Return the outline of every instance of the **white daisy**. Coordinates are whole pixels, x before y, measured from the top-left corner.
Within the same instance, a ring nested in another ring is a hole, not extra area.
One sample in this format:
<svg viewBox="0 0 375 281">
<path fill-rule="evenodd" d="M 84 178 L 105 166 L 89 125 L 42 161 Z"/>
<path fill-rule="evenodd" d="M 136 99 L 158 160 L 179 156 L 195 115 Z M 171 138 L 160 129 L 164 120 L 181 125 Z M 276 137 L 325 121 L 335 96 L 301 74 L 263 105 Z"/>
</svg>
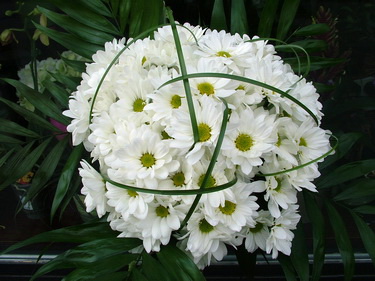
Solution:
<svg viewBox="0 0 375 281">
<path fill-rule="evenodd" d="M 273 223 L 272 217 L 271 217 L 269 211 L 262 210 L 258 212 L 259 216 L 255 218 L 256 224 L 253 226 L 247 227 L 244 232 L 245 238 L 245 248 L 250 252 L 254 252 L 258 248 L 259 248 L 265 251 L 266 249 L 266 242 L 269 236 L 269 228 Z"/>
<path fill-rule="evenodd" d="M 233 165 L 237 165 L 243 173 L 249 175 L 251 172 L 254 166 L 260 166 L 263 162 L 261 158 L 263 154 L 272 150 L 276 141 L 273 134 L 273 130 L 275 115 L 269 115 L 268 112 L 260 108 L 253 110 L 251 108 L 247 108 L 240 112 L 239 115 L 240 124 L 233 124 L 229 119 L 229 124 L 236 128 L 235 129 L 228 131 L 225 136 L 222 147 L 222 152 Z"/>
<path fill-rule="evenodd" d="M 91 166 L 83 159 L 80 163 L 82 168 L 79 168 L 79 173 L 82 178 L 83 188 L 82 187 L 81 192 L 85 197 L 84 201 L 86 205 L 86 211 L 89 212 L 96 210 L 98 216 L 101 217 L 109 210 L 107 203 L 107 200 L 105 196 L 106 189 L 105 187 L 105 183 L 101 175 Z"/>
</svg>

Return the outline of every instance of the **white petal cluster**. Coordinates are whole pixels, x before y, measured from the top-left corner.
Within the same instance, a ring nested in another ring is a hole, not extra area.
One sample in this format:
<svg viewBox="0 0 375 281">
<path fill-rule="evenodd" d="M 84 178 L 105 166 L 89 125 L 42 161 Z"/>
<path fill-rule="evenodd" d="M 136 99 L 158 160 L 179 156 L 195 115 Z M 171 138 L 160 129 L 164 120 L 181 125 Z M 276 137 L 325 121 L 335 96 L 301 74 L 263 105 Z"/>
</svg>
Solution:
<svg viewBox="0 0 375 281">
<path fill-rule="evenodd" d="M 263 83 L 288 93 L 308 107 L 321 120 L 321 108 L 315 88 L 293 72 L 276 54 L 274 47 L 265 41 L 215 30 L 206 30 L 186 24 L 178 28 L 188 73 L 215 73 L 236 75 L 262 82 L 253 84 L 231 79 L 216 77 L 189 78 L 189 83 L 198 131 L 198 141 L 193 133 L 191 114 L 183 82 L 179 81 L 165 85 L 163 84 L 182 75 L 171 27 L 167 26 L 156 30 L 154 37 L 136 41 L 125 48 L 125 39 L 106 43 L 104 50 L 96 53 L 82 76 L 83 80 L 70 99 L 69 109 L 63 113 L 73 119 L 67 130 L 73 134 L 73 145 L 84 143 L 96 165 L 100 167 L 101 175 L 84 161 L 80 171 L 84 185 L 82 192 L 86 197 L 87 211 L 96 210 L 101 217 L 107 211 L 111 227 L 120 232 L 122 237 L 135 237 L 143 240 L 143 246 L 148 251 L 160 251 L 160 246 L 168 244 L 173 235 L 179 240 L 178 245 L 190 255 L 199 266 L 204 267 L 213 260 L 220 260 L 227 252 L 227 246 L 237 246 L 243 243 L 248 251 L 252 252 L 259 248 L 277 258 L 278 252 L 290 254 L 293 232 L 299 220 L 297 194 L 303 188 L 316 192 L 312 182 L 319 174 L 316 160 L 330 150 L 329 131 L 322 130 L 306 110 L 279 93 L 261 86 Z M 119 187 L 113 182 L 146 189 L 169 190 L 184 190 L 199 189 L 204 182 L 207 189 L 224 185 L 236 178 L 237 182 L 229 188 L 202 195 L 189 220 L 184 222 L 196 195 L 168 195 L 140 192 Z M 230 111 L 221 149 L 211 175 L 206 175 L 220 134 L 225 108 L 224 99 Z M 108 67 L 121 51 L 113 66 Z M 293 169 L 308 162 L 313 164 Z M 292 170 L 285 173 L 276 173 L 285 170 Z"/>
</svg>

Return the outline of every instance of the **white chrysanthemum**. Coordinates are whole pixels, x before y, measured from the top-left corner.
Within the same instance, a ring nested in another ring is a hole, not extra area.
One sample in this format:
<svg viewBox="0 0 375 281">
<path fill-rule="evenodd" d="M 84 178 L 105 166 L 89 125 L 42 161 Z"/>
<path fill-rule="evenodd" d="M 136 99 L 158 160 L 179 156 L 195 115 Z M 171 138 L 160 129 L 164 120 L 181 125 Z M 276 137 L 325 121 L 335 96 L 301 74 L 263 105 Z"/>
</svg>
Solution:
<svg viewBox="0 0 375 281">
<path fill-rule="evenodd" d="M 292 241 L 294 237 L 294 233 L 290 230 L 295 230 L 301 216 L 297 213 L 298 205 L 291 205 L 287 210 L 282 211 L 281 216 L 275 220 L 273 225 L 270 231 L 270 235 L 266 242 L 266 253 L 272 253 L 272 258 L 277 258 L 278 254 L 278 250 L 286 255 L 290 255 L 291 251 Z"/>
<path fill-rule="evenodd" d="M 186 153 L 186 157 L 189 163 L 193 165 L 203 157 L 207 149 L 212 150 L 219 136 L 223 112 L 223 106 L 221 102 L 211 98 L 206 95 L 202 95 L 195 104 L 195 110 L 198 128 L 199 138 L 198 142 L 194 144 L 194 137 L 189 112 L 183 110 L 175 113 L 175 118 L 171 120 L 171 125 L 166 127 L 166 131 L 171 138 L 170 146 L 179 149 L 182 153 Z"/>
<path fill-rule="evenodd" d="M 244 232 L 245 238 L 245 247 L 249 252 L 253 252 L 259 248 L 265 251 L 266 249 L 266 242 L 269 236 L 269 227 L 272 226 L 273 222 L 269 212 L 262 210 L 258 212 L 259 216 L 255 218 L 256 224 L 253 226 L 246 228 Z"/>
<path fill-rule="evenodd" d="M 203 95 L 214 96 L 224 98 L 229 96 L 235 93 L 239 83 L 233 80 L 223 78 L 211 77 L 204 77 L 200 78 L 196 78 L 191 80 L 190 85 L 194 91 L 195 94 L 199 95 Z M 224 65 L 217 61 L 202 58 L 195 64 L 197 65 L 188 64 L 187 67 L 189 73 L 229 73 L 228 68 Z"/>
<path fill-rule="evenodd" d="M 152 37 L 135 41 L 124 49 L 125 39 L 106 43 L 104 51 L 98 51 L 82 76 L 82 81 L 70 99 L 69 109 L 63 113 L 73 119 L 67 129 L 73 134 L 73 144 L 85 143 L 103 176 L 83 161 L 80 171 L 84 185 L 82 191 L 86 196 L 85 202 L 88 211 L 96 209 L 100 217 L 109 212 L 107 219 L 112 229 L 120 232 L 119 237 L 141 238 L 145 251 L 159 251 L 161 246 L 169 243 L 172 235 L 179 240 L 178 244 L 201 269 L 214 260 L 221 260 L 227 252 L 227 245 L 236 247 L 243 243 L 248 251 L 252 252 L 259 248 L 277 258 L 278 252 L 290 255 L 293 232 L 299 220 L 297 200 L 297 192 L 305 189 L 316 191 L 313 180 L 319 176 L 318 163 L 301 166 L 321 157 L 330 149 L 329 132 L 320 128 L 303 108 L 283 95 L 280 90 L 288 93 L 311 109 L 320 122 L 322 114 L 315 88 L 297 75 L 276 54 L 274 47 L 258 37 L 231 35 L 223 31 L 206 30 L 186 24 L 177 27 L 188 74 L 206 73 L 234 74 L 264 83 L 272 87 L 230 79 L 215 77 L 195 77 L 180 81 L 182 73 L 171 26 L 159 28 Z M 165 191 L 177 190 L 182 192 L 206 188 L 207 193 L 199 195 L 166 195 Z M 131 191 L 120 187 L 116 182 L 125 185 L 158 190 L 155 194 Z M 229 118 L 223 121 L 225 103 L 229 105 Z M 192 104 L 186 97 L 190 86 Z M 192 124 L 196 122 L 197 128 L 193 133 Z M 235 184 L 224 188 L 233 179 Z M 265 210 L 258 211 L 259 203 Z M 219 151 L 215 148 L 223 141 Z M 215 192 L 215 186 L 223 189 Z M 118 60 L 112 60 L 120 53 Z M 105 185 L 104 179 L 110 179 Z"/>
<path fill-rule="evenodd" d="M 179 207 L 175 207 L 170 204 L 165 203 L 160 199 L 155 201 L 151 204 L 149 204 L 149 211 L 147 217 L 137 223 L 142 232 L 142 236 L 144 240 L 144 245 L 147 252 L 149 252 L 152 250 L 160 251 L 160 245 L 158 241 L 164 245 L 168 244 L 171 236 L 172 231 L 179 229 L 180 223 L 185 216 L 186 213 L 182 212 Z"/>
<path fill-rule="evenodd" d="M 125 165 L 122 170 L 124 174 L 124 179 L 135 180 L 142 180 L 147 188 L 157 188 L 159 180 L 166 179 L 170 173 L 176 171 L 179 167 L 179 161 L 174 160 L 166 143 L 162 141 L 161 136 L 154 132 L 147 126 L 143 126 L 134 132 L 135 135 L 132 136 L 132 141 L 122 149 L 118 151 L 119 157 Z"/>
<path fill-rule="evenodd" d="M 249 39 L 247 35 L 243 38 L 238 34 L 232 35 L 227 33 L 223 30 L 219 32 L 215 30 L 207 30 L 204 37 L 203 36 L 199 42 L 199 51 L 194 52 L 198 55 L 203 57 L 212 58 L 219 61 L 237 73 L 237 74 L 241 74 L 241 71 L 239 67 L 247 67 L 248 61 L 250 54 L 253 50 L 253 44 L 249 42 L 244 42 Z"/>
<path fill-rule="evenodd" d="M 247 108 L 239 113 L 239 124 L 232 124 L 230 119 L 229 124 L 236 128 L 227 132 L 225 136 L 222 148 L 222 152 L 229 160 L 234 165 L 238 165 L 242 172 L 248 175 L 250 174 L 254 166 L 260 166 L 263 162 L 261 158 L 263 154 L 271 151 L 274 145 L 275 141 L 273 134 L 273 130 L 275 115 L 269 115 L 268 112 L 261 108 L 253 110 L 251 108 Z"/>
<path fill-rule="evenodd" d="M 139 220 L 145 219 L 148 213 L 148 203 L 152 202 L 154 197 L 152 194 L 144 193 L 140 193 L 115 186 L 107 182 L 106 184 L 107 190 L 106 194 L 105 194 L 108 199 L 108 205 L 114 208 L 116 211 L 122 215 L 123 219 L 128 219 L 131 214 Z M 133 182 L 128 185 L 135 185 Z"/>
<path fill-rule="evenodd" d="M 225 200 L 224 203 L 215 208 L 208 204 L 205 204 L 205 213 L 207 214 L 206 218 L 209 223 L 213 225 L 220 223 L 232 230 L 238 232 L 246 225 L 252 226 L 256 225 L 254 219 L 257 215 L 256 209 L 257 210 L 259 206 L 256 202 L 256 196 L 250 196 L 251 191 L 244 182 L 239 182 L 231 188 L 233 196 L 232 198 L 227 198 L 230 200 Z"/>
<path fill-rule="evenodd" d="M 82 168 L 79 169 L 79 173 L 82 178 L 83 188 L 82 187 L 81 192 L 85 197 L 84 201 L 86 205 L 86 211 L 89 212 L 96 210 L 98 216 L 101 217 L 110 209 L 107 206 L 107 200 L 105 196 L 106 189 L 105 187 L 105 183 L 101 175 L 92 167 L 84 160 L 80 162 Z"/>
<path fill-rule="evenodd" d="M 210 254 L 212 255 L 218 251 L 221 247 L 225 241 L 230 241 L 232 238 L 233 232 L 221 224 L 213 225 L 210 224 L 202 213 L 194 213 L 189 221 L 187 225 L 188 234 L 186 250 L 190 251 L 194 257 L 199 259 L 205 255 Z"/>
<path fill-rule="evenodd" d="M 319 157 L 328 152 L 330 148 L 328 132 L 316 126 L 313 120 L 308 119 L 298 127 L 294 133 L 293 137 L 296 142 L 299 146 L 298 155 L 302 164 L 306 163 Z M 324 161 L 322 159 L 317 162 Z"/>
<path fill-rule="evenodd" d="M 72 139 L 73 145 L 78 145 L 83 142 L 87 150 L 91 151 L 92 149 L 91 145 L 87 143 L 87 138 L 89 134 L 89 128 L 90 110 L 91 106 L 86 98 L 79 94 L 75 95 L 73 94 L 69 101 L 69 109 L 64 111 L 63 114 L 68 117 L 73 119 L 71 123 L 67 127 L 68 132 L 72 133 Z"/>
</svg>

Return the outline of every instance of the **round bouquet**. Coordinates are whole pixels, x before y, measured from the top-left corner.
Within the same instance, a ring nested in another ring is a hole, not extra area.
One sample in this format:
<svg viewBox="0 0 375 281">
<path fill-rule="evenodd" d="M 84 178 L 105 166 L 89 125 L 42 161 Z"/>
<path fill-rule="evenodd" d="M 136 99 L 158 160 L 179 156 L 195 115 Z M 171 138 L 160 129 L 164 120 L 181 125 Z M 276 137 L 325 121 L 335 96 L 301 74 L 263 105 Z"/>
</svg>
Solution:
<svg viewBox="0 0 375 281">
<path fill-rule="evenodd" d="M 121 40 L 106 43 L 105 48 L 93 55 L 93 63 L 88 64 L 80 85 L 72 95 L 65 115 L 73 119 L 67 130 L 72 133 L 74 146 L 82 143 L 91 154 L 92 164 L 82 160 L 80 172 L 87 211 L 96 211 L 99 217 L 106 215 L 112 229 L 119 232 L 119 237 L 133 237 L 141 239 L 146 252 L 157 251 L 173 239 L 178 247 L 186 251 L 202 269 L 214 259 L 220 260 L 226 255 L 228 246 L 234 247 L 243 244 L 250 253 L 259 248 L 276 258 L 279 252 L 290 255 L 293 232 L 300 218 L 298 211 L 297 192 L 305 189 L 316 191 L 312 181 L 319 176 L 317 163 L 330 153 L 329 133 L 319 127 L 322 114 L 317 92 L 313 85 L 292 71 L 275 52 L 275 48 L 264 40 L 189 25 L 177 26 L 173 24 L 157 29 L 152 38 Z"/>
</svg>

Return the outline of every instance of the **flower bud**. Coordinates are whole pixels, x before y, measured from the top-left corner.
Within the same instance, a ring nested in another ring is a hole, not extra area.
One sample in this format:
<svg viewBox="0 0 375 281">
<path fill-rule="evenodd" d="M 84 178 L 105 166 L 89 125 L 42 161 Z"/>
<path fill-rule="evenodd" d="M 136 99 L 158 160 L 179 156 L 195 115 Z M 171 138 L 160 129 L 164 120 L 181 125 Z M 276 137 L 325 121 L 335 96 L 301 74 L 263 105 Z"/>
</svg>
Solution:
<svg viewBox="0 0 375 281">
<path fill-rule="evenodd" d="M 1 45 L 3 46 L 7 45 L 11 43 L 14 37 L 13 33 L 10 29 L 6 29 L 1 33 L 0 37 Z"/>
</svg>

